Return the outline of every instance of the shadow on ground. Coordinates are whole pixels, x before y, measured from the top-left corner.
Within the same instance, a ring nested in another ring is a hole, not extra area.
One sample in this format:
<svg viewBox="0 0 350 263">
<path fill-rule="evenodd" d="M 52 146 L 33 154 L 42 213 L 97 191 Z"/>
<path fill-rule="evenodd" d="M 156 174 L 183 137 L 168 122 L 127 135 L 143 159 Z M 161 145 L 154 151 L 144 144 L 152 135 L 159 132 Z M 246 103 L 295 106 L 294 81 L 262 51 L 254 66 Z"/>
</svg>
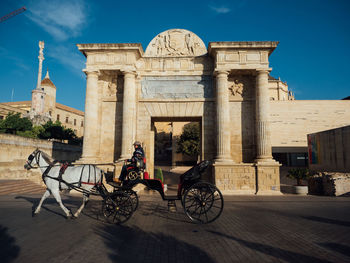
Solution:
<svg viewBox="0 0 350 263">
<path fill-rule="evenodd" d="M 8 228 L 1 225 L 0 226 L 0 259 L 2 263 L 7 263 L 11 262 L 18 257 L 18 256 L 20 252 L 20 247 L 16 245 L 16 239 L 10 235 L 9 236 L 8 229 Z"/>
<path fill-rule="evenodd" d="M 249 241 L 245 240 L 232 236 L 218 232 L 209 230 L 208 232 L 215 234 L 228 239 L 233 240 L 239 243 L 239 244 L 264 254 L 275 257 L 276 259 L 283 260 L 286 262 L 292 262 L 290 263 L 301 262 L 312 262 L 325 263 L 329 263 L 330 261 L 320 259 L 315 257 L 294 252 L 264 244 Z"/>
<path fill-rule="evenodd" d="M 67 217 L 61 209 L 55 198 L 51 197 L 50 197 L 46 199 L 45 200 L 41 208 L 49 212 L 65 218 Z M 33 212 L 38 205 L 42 197 L 38 198 L 28 196 L 24 196 L 20 195 L 21 196 L 16 196 L 15 199 L 22 199 L 32 204 L 32 208 L 31 212 Z M 75 200 L 70 197 L 69 198 L 62 200 L 64 205 L 69 209 L 75 209 L 73 212 L 81 205 L 81 201 L 80 203 L 76 198 Z M 61 212 L 57 212 L 47 207 L 47 205 L 57 205 Z"/>
<path fill-rule="evenodd" d="M 109 257 L 113 262 L 196 262 L 204 262 L 208 263 L 215 262 L 206 252 L 197 247 L 162 233 L 147 232 L 137 227 L 121 226 L 109 226 L 96 227 L 95 233 L 99 235 L 103 240 L 105 244 L 110 250 Z"/>
</svg>

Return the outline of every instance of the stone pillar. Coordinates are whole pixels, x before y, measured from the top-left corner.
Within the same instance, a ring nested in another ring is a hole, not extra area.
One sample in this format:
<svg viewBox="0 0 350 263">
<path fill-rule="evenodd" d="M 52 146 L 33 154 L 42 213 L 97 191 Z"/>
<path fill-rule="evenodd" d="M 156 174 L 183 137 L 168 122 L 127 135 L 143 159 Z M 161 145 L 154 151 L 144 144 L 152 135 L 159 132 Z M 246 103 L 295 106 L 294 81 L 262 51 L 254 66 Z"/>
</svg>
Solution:
<svg viewBox="0 0 350 263">
<path fill-rule="evenodd" d="M 84 129 L 83 150 L 82 157 L 81 161 L 89 161 L 94 160 L 98 157 L 99 151 L 99 135 L 98 137 L 100 127 L 98 126 L 99 120 L 99 111 L 98 104 L 99 106 L 98 85 L 98 81 L 99 71 L 95 70 L 86 70 L 85 72 L 87 76 L 87 82 L 85 104 Z"/>
<path fill-rule="evenodd" d="M 120 159 L 127 159 L 131 157 L 132 153 L 132 146 L 134 138 L 133 139 L 134 130 L 133 132 L 134 127 L 134 123 L 135 119 L 134 116 L 136 112 L 136 94 L 135 79 L 136 73 L 128 71 L 124 72 L 124 80 L 123 103 L 123 109 L 122 132 L 122 139 L 121 154 Z"/>
<path fill-rule="evenodd" d="M 227 82 L 228 78 L 228 71 L 218 71 L 216 77 L 216 97 L 217 131 L 217 153 L 216 157 L 215 162 L 233 162 L 231 158 L 230 145 L 230 129 L 229 125 L 230 121 L 229 116 L 230 109 L 229 108 L 229 98 Z"/>
<path fill-rule="evenodd" d="M 257 70 L 256 89 L 256 114 L 257 154 L 256 161 L 256 195 L 281 195 L 280 188 L 280 178 L 279 167 L 281 165 L 272 158 L 271 135 L 269 121 L 269 108 L 270 102 L 268 84 L 268 78 L 269 70 Z"/>
<path fill-rule="evenodd" d="M 271 139 L 270 138 L 271 135 L 269 121 L 269 106 L 270 102 L 269 97 L 268 82 L 268 78 L 269 70 L 257 70 L 256 89 L 256 125 L 257 143 L 256 141 L 257 147 L 257 153 L 256 162 L 272 161 Z"/>
<path fill-rule="evenodd" d="M 44 45 L 44 41 L 39 41 L 39 49 L 40 47 L 39 53 L 39 57 L 38 55 L 39 62 L 38 77 L 36 89 L 39 90 L 40 90 L 42 74 L 42 63 L 44 59 L 43 53 Z"/>
</svg>

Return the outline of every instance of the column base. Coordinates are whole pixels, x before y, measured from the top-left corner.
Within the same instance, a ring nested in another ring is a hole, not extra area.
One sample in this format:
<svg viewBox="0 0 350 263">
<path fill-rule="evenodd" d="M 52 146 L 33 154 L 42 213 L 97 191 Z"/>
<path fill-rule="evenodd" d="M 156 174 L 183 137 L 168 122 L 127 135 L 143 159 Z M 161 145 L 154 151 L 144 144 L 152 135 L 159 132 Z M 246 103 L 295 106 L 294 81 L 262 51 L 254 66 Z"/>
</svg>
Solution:
<svg viewBox="0 0 350 263">
<path fill-rule="evenodd" d="M 225 157 L 223 158 L 218 158 L 214 159 L 214 164 L 226 164 L 228 165 L 235 164 L 235 163 L 232 159 Z"/>
<path fill-rule="evenodd" d="M 261 165 L 268 164 L 275 165 L 279 165 L 279 162 L 278 162 L 271 157 L 272 158 L 258 158 L 254 160 L 254 163 L 259 164 L 263 164 Z"/>
<path fill-rule="evenodd" d="M 232 160 L 229 163 L 219 162 L 213 164 L 213 169 L 212 173 L 214 178 L 214 182 L 221 192 L 226 195 L 254 195 L 256 192 L 256 182 L 255 169 L 254 164 L 250 163 L 239 163 L 241 164 L 233 163 Z"/>
<path fill-rule="evenodd" d="M 256 164 L 256 195 L 283 195 L 280 191 L 280 168 L 281 164 L 272 159 L 268 160 L 265 159 L 265 161 L 261 161 L 257 163 Z"/>
</svg>

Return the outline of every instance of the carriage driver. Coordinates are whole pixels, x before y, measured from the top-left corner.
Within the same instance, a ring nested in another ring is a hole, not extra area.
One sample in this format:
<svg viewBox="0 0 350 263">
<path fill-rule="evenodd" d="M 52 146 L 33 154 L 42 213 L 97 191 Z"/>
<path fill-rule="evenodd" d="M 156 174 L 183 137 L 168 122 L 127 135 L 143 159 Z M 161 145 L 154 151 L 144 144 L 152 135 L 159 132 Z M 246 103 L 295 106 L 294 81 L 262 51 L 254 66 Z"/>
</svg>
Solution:
<svg viewBox="0 0 350 263">
<path fill-rule="evenodd" d="M 137 168 L 137 161 L 142 161 L 142 163 L 145 156 L 144 151 L 139 141 L 135 141 L 133 145 L 135 150 L 134 149 L 133 155 L 131 159 L 128 159 L 125 161 L 130 163 L 128 164 L 124 164 L 122 168 L 121 175 L 120 173 L 119 179 L 117 179 L 114 181 L 120 184 L 124 181 L 127 174 L 127 172 L 128 168 L 132 167 L 133 168 Z"/>
</svg>

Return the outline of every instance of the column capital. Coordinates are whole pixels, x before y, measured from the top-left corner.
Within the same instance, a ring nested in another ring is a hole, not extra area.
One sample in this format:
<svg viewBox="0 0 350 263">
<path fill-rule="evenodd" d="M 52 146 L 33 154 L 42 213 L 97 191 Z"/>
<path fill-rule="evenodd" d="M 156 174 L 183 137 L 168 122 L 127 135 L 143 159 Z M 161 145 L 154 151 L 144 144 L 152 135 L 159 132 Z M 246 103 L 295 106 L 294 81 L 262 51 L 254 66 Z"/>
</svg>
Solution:
<svg viewBox="0 0 350 263">
<path fill-rule="evenodd" d="M 92 76 L 90 75 L 94 75 L 99 76 L 100 75 L 100 71 L 99 70 L 91 69 L 84 69 L 82 70 L 88 77 L 88 75 Z"/>
<path fill-rule="evenodd" d="M 270 73 L 272 69 L 270 68 L 265 69 L 267 68 L 263 69 L 256 69 L 257 76 L 258 75 L 263 74 L 269 74 Z"/>
<path fill-rule="evenodd" d="M 121 71 L 125 78 L 132 77 L 136 77 L 137 73 L 134 71 L 124 70 L 126 71 Z"/>
<path fill-rule="evenodd" d="M 219 77 L 219 78 L 222 77 L 227 77 L 229 73 L 229 71 L 225 70 L 219 70 L 215 69 L 214 72 L 214 76 Z"/>
</svg>

